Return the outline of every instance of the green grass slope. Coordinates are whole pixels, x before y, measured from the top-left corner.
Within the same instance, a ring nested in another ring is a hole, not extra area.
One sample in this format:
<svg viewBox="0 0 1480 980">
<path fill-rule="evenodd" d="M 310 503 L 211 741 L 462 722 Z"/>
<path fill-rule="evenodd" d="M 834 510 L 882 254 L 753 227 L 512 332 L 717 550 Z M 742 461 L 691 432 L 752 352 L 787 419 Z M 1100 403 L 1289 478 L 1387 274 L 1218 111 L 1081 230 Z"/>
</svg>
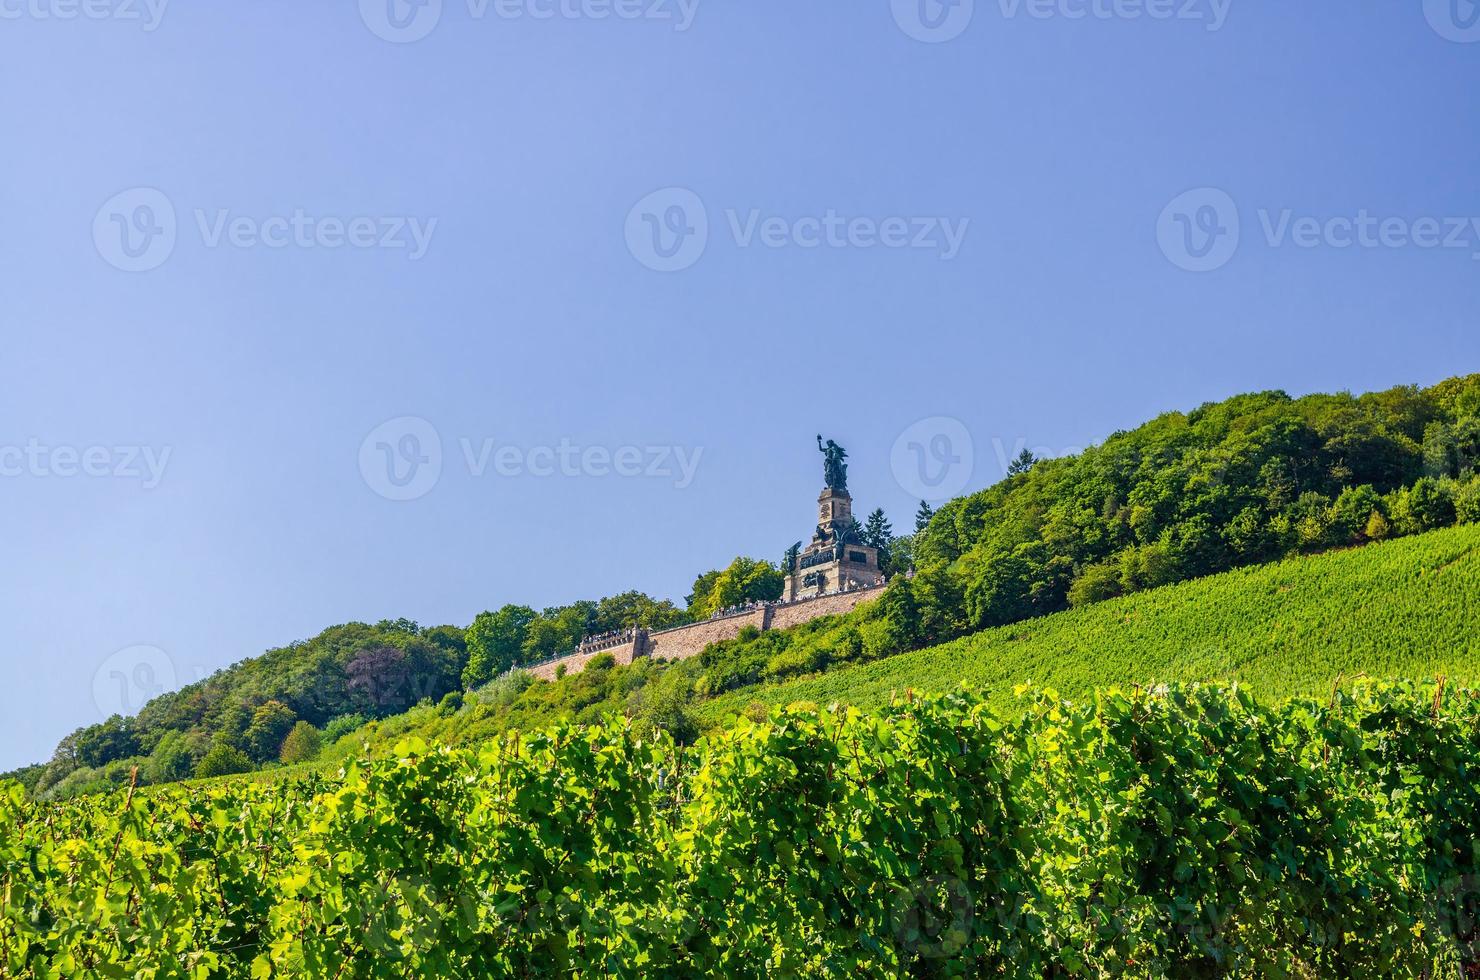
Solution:
<svg viewBox="0 0 1480 980">
<path fill-rule="evenodd" d="M 1066 697 L 1081 697 L 1098 687 L 1201 680 L 1238 681 L 1266 698 L 1327 692 L 1338 675 L 1420 678 L 1442 675 L 1471 684 L 1480 676 L 1480 526 L 1470 525 L 1340 552 L 1242 569 L 986 631 L 939 646 L 770 686 L 744 689 L 698 706 L 706 722 L 722 723 L 754 702 L 773 707 L 797 701 L 845 702 L 867 707 L 887 702 L 893 692 L 951 690 L 964 681 L 983 686 L 997 705 L 1008 705 L 1018 684 L 1053 687 Z"/>
</svg>

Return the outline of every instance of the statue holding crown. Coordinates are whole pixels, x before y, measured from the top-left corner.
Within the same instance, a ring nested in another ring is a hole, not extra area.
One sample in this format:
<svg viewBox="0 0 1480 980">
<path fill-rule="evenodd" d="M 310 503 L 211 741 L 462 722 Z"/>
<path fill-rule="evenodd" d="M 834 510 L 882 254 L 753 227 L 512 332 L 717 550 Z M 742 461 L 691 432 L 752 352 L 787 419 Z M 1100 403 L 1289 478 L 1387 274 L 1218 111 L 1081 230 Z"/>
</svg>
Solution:
<svg viewBox="0 0 1480 980">
<path fill-rule="evenodd" d="M 842 493 L 847 493 L 847 466 L 846 462 L 847 454 L 843 448 L 830 439 L 824 444 L 820 433 L 817 437 L 819 449 L 824 454 L 824 468 L 825 484 L 827 488 Z"/>
</svg>

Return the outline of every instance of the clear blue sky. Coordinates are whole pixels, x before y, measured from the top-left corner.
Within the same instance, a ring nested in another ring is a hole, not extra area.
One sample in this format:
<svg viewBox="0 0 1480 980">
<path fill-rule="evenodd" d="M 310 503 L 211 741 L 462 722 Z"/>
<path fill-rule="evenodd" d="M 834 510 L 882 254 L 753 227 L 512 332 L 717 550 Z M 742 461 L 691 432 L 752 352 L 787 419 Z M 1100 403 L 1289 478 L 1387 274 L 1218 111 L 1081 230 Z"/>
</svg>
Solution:
<svg viewBox="0 0 1480 980">
<path fill-rule="evenodd" d="M 93 0 L 102 18 L 61 19 L 70 0 L 5 0 L 0 6 L 0 319 L 5 341 L 0 403 L 0 769 L 47 757 L 59 736 L 100 718 L 110 684 L 159 656 L 181 682 L 340 622 L 402 616 L 457 625 L 507 601 L 543 606 L 635 588 L 681 600 L 694 574 L 743 553 L 772 558 L 811 529 L 821 476 L 818 431 L 848 447 L 857 508 L 881 505 L 904 527 L 916 507 L 909 453 L 975 459 L 952 479 L 976 488 L 1001 478 L 997 446 L 1079 447 L 1162 412 L 1252 389 L 1365 390 L 1480 370 L 1480 231 L 1457 220 L 1480 214 L 1480 46 L 1466 0 L 1354 5 L 1343 0 L 1089 4 L 858 2 L 620 3 L 641 18 L 596 17 L 615 3 L 525 0 L 388 9 L 389 0 L 170 4 Z M 701 453 L 691 478 L 611 475 L 595 455 L 572 476 L 531 448 L 665 446 Z M 709 227 L 703 252 L 678 250 L 672 272 L 643 236 L 693 227 L 697 200 Z M 950 255 L 935 224 L 916 249 L 876 243 L 936 217 L 966 232 Z M 407 247 L 325 246 L 345 233 L 323 218 L 371 220 L 358 235 Z M 432 459 L 426 428 L 441 440 L 441 471 L 404 469 L 407 457 Z M 461 441 L 493 447 L 481 477 L 466 462 Z M 1298 237 L 1294 221 L 1350 219 Z M 1366 244 L 1339 248 L 1366 214 Z M 1457 248 L 1432 247 L 1430 217 Z M 410 481 L 385 479 L 385 451 Z M 402 218 L 431 235 L 417 248 Z"/>
</svg>

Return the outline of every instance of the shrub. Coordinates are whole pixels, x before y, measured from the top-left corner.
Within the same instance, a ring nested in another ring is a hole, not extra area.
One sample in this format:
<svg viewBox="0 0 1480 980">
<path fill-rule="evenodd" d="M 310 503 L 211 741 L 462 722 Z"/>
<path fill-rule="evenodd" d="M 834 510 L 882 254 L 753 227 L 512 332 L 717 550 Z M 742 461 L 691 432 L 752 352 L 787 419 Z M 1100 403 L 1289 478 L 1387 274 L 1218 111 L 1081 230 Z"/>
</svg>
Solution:
<svg viewBox="0 0 1480 980">
<path fill-rule="evenodd" d="M 299 721 L 293 727 L 282 743 L 279 759 L 283 764 L 292 764 L 310 761 L 318 756 L 321 748 L 321 737 L 319 731 L 306 721 Z"/>
<path fill-rule="evenodd" d="M 217 743 L 197 765 L 195 775 L 199 778 L 208 778 L 249 772 L 254 768 L 251 759 L 242 751 L 224 743 Z"/>
<path fill-rule="evenodd" d="M 528 671 L 515 669 L 508 671 L 485 684 L 474 692 L 474 697 L 481 702 L 497 707 L 504 707 L 510 705 L 526 690 L 535 683 L 535 679 Z"/>
<path fill-rule="evenodd" d="M 464 703 L 463 693 L 459 691 L 452 691 L 445 695 L 438 705 L 438 713 L 443 717 L 449 717 L 459 711 Z"/>
<path fill-rule="evenodd" d="M 335 717 L 326 724 L 322 733 L 322 741 L 324 745 L 332 744 L 347 734 L 363 726 L 366 722 L 365 716 L 358 714 L 346 714 Z"/>
<path fill-rule="evenodd" d="M 1068 593 L 1068 600 L 1071 606 L 1076 607 L 1112 598 L 1122 594 L 1120 568 L 1115 564 L 1106 563 L 1086 567 L 1073 582 Z"/>
<path fill-rule="evenodd" d="M 1480 523 L 1480 474 L 1460 485 L 1455 492 L 1454 499 L 1457 523 Z"/>
<path fill-rule="evenodd" d="M 175 731 L 168 731 L 162 736 L 142 769 L 146 778 L 149 783 L 166 783 L 188 778 L 195 766 L 196 761 L 191 752 L 185 735 Z"/>
</svg>

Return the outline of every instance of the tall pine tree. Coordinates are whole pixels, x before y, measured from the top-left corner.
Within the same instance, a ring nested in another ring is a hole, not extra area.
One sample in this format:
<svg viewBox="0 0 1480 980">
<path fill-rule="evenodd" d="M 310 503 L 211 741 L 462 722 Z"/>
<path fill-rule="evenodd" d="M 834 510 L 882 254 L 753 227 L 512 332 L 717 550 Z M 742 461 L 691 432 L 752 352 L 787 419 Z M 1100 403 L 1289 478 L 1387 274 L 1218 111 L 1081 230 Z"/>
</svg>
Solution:
<svg viewBox="0 0 1480 980">
<path fill-rule="evenodd" d="M 877 549 L 880 568 L 888 568 L 890 559 L 890 546 L 893 540 L 892 526 L 881 508 L 877 508 L 867 516 L 862 535 L 863 543 Z"/>
<path fill-rule="evenodd" d="M 917 534 L 925 529 L 933 516 L 934 510 L 926 501 L 922 500 L 915 516 L 915 530 Z"/>
<path fill-rule="evenodd" d="M 1009 477 L 1020 475 L 1029 471 L 1038 461 L 1031 451 L 1025 448 L 1019 454 L 1008 466 L 1007 473 Z"/>
</svg>

